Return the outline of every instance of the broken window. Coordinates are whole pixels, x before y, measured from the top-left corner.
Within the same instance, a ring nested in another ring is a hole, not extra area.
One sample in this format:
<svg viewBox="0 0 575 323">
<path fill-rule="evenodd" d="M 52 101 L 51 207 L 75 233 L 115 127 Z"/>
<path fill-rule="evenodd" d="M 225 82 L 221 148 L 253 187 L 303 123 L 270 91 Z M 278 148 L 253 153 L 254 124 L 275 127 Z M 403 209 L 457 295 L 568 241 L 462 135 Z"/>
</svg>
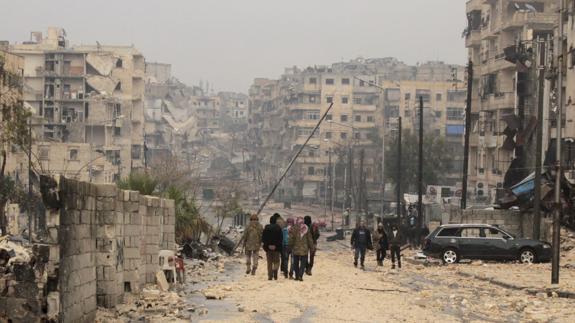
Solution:
<svg viewBox="0 0 575 323">
<path fill-rule="evenodd" d="M 331 96 L 327 96 L 326 99 L 327 104 L 328 103 L 332 103 L 333 101 L 333 97 Z"/>
<path fill-rule="evenodd" d="M 399 117 L 399 106 L 385 106 L 385 108 L 384 113 L 386 118 L 395 118 Z"/>
<path fill-rule="evenodd" d="M 341 97 L 341 103 L 344 104 L 348 104 L 349 100 L 350 99 L 346 96 L 342 96 L 344 97 Z"/>
<path fill-rule="evenodd" d="M 116 137 L 120 137 L 121 135 L 121 127 L 114 127 L 114 136 Z"/>
<path fill-rule="evenodd" d="M 122 59 L 118 59 L 116 62 L 116 68 L 121 68 L 123 67 L 123 63 Z"/>
<path fill-rule="evenodd" d="M 362 120 L 362 119 L 361 115 L 356 115 L 355 118 L 355 122 L 361 122 Z"/>
<path fill-rule="evenodd" d="M 342 85 L 349 85 L 350 83 L 350 79 L 348 78 L 342 78 L 341 81 Z"/>
<path fill-rule="evenodd" d="M 121 82 L 118 82 L 114 90 L 116 91 L 120 91 L 122 90 L 122 86 Z"/>
<path fill-rule="evenodd" d="M 309 78 L 309 84 L 317 84 L 317 78 L 313 77 Z"/>
<path fill-rule="evenodd" d="M 464 116 L 464 109 L 462 108 L 448 107 L 446 112 L 447 114 L 447 120 L 463 120 Z"/>
<path fill-rule="evenodd" d="M 315 175 L 315 168 L 313 166 L 309 166 L 308 169 L 308 175 Z"/>
<path fill-rule="evenodd" d="M 367 116 L 367 122 L 372 123 L 374 122 L 374 117 L 372 116 Z"/>
<path fill-rule="evenodd" d="M 347 140 L 347 133 L 343 132 L 341 133 L 340 134 L 340 138 L 345 140 L 346 138 Z"/>
<path fill-rule="evenodd" d="M 122 113 L 121 103 L 115 103 L 113 107 L 112 119 L 116 119 L 120 117 Z"/>
<path fill-rule="evenodd" d="M 49 158 L 49 146 L 41 146 L 37 149 L 39 150 L 38 155 L 39 153 L 39 159 L 42 160 L 48 160 Z"/>
<path fill-rule="evenodd" d="M 328 121 L 332 120 L 332 116 L 333 115 L 329 114 L 327 115 L 326 116 L 326 120 Z"/>
<path fill-rule="evenodd" d="M 78 149 L 70 149 L 69 152 L 69 160 L 74 161 L 78 160 Z"/>
<path fill-rule="evenodd" d="M 348 116 L 346 115 L 341 115 L 340 117 L 340 121 L 343 122 L 347 122 L 348 120 Z"/>
<path fill-rule="evenodd" d="M 137 160 L 141 158 L 141 145 L 132 145 L 131 153 L 132 159 L 136 159 Z"/>
<path fill-rule="evenodd" d="M 405 96 L 404 95 L 406 101 L 409 101 L 411 98 L 411 94 L 410 93 L 406 93 Z"/>
<path fill-rule="evenodd" d="M 361 139 L 361 133 L 357 132 L 354 133 L 354 138 L 357 139 Z"/>
<path fill-rule="evenodd" d="M 325 83 L 327 85 L 334 85 L 334 79 L 332 78 L 326 78 Z"/>
<path fill-rule="evenodd" d="M 332 137 L 332 133 L 330 132 L 326 132 L 325 135 L 326 140 L 327 139 L 331 139 Z"/>
</svg>

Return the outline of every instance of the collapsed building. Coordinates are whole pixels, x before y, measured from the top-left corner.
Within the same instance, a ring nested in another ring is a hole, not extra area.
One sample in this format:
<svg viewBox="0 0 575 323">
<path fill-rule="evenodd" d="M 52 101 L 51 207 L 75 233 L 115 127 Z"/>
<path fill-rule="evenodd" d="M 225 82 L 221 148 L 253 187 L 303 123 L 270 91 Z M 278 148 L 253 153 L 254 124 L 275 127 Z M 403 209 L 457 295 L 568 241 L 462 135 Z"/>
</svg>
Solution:
<svg viewBox="0 0 575 323">
<path fill-rule="evenodd" d="M 50 27 L 46 36 L 39 32 L 33 32 L 30 41 L 11 45 L 9 51 L 23 58 L 23 101 L 33 115 L 31 125 L 33 134 L 35 163 L 42 173 L 63 174 L 74 178 L 95 182 L 112 182 L 126 176 L 133 170 L 143 167 L 143 155 L 144 115 L 143 111 L 145 62 L 143 55 L 132 46 L 117 46 L 93 45 L 70 46 L 63 29 Z M 12 169 L 21 177 L 27 178 L 28 170 Z"/>
</svg>

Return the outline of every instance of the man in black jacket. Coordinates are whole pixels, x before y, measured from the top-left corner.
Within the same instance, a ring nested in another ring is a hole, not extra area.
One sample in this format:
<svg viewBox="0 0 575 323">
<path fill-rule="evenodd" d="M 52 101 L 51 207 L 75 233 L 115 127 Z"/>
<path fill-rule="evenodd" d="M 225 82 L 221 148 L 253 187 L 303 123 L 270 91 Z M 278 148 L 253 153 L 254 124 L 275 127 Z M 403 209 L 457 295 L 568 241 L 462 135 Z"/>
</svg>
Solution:
<svg viewBox="0 0 575 323">
<path fill-rule="evenodd" d="M 268 281 L 273 279 L 277 280 L 280 263 L 280 258 L 282 250 L 283 242 L 283 234 L 282 229 L 276 222 L 279 215 L 275 214 L 270 218 L 270 224 L 266 225 L 263 232 L 262 237 L 263 249 L 265 250 L 266 254 L 268 273 Z"/>
<path fill-rule="evenodd" d="M 395 260 L 397 257 L 397 260 L 399 268 L 401 268 L 401 246 L 403 242 L 402 240 L 402 236 L 399 229 L 396 225 L 393 225 L 388 235 L 389 242 L 391 255 L 392 265 L 392 269 L 396 268 L 395 267 Z"/>
<path fill-rule="evenodd" d="M 315 255 L 317 246 L 317 242 L 320 236 L 319 228 L 316 224 L 312 223 L 312 219 L 311 216 L 305 216 L 304 219 L 304 223 L 308 226 L 308 230 L 310 230 L 312 237 L 314 246 L 313 250 L 310 250 L 309 252 L 307 264 L 306 271 L 305 271 L 307 275 L 312 275 L 312 270 L 314 263 Z"/>
<path fill-rule="evenodd" d="M 372 243 L 371 234 L 369 230 L 367 229 L 363 220 L 360 220 L 357 227 L 354 230 L 351 237 L 351 243 L 352 247 L 355 251 L 354 256 L 354 266 L 357 267 L 358 261 L 358 257 L 360 260 L 361 269 L 365 269 L 364 263 L 365 259 L 366 249 L 372 249 Z"/>
</svg>

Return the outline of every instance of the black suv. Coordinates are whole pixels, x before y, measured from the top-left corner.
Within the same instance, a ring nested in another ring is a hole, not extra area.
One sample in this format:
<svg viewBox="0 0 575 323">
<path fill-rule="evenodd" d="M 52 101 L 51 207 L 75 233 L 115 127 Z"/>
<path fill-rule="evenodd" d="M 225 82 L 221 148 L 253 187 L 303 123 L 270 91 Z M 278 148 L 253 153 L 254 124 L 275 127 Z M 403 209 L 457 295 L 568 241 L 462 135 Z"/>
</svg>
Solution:
<svg viewBox="0 0 575 323">
<path fill-rule="evenodd" d="M 551 245 L 545 242 L 529 239 L 519 239 L 496 226 L 484 224 L 456 224 L 452 225 L 443 225 L 439 227 L 426 237 L 423 252 L 428 257 L 439 258 L 445 263 L 449 264 L 459 262 L 460 259 L 505 260 L 518 260 L 524 263 L 544 262 L 551 260 Z"/>
</svg>

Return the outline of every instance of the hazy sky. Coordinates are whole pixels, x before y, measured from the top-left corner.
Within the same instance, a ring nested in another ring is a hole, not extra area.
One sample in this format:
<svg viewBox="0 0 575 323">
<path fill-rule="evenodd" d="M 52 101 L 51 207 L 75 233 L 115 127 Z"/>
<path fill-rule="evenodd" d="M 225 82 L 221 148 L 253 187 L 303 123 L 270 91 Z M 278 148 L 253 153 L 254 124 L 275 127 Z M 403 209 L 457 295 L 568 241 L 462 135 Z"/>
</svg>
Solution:
<svg viewBox="0 0 575 323">
<path fill-rule="evenodd" d="M 431 60 L 439 60 L 462 64 L 466 61 L 466 52 L 461 34 L 465 26 L 465 0 L 208 0 L 108 0 L 90 1 L 68 0 L 21 0 L 17 1 L 1 1 L 0 40 L 23 41 L 29 39 L 29 31 L 45 31 L 48 26 L 64 27 L 71 43 L 86 43 L 133 44 L 141 50 L 149 61 L 172 63 L 174 76 L 189 84 L 198 84 L 200 79 L 211 82 L 217 90 L 247 91 L 254 77 L 278 77 L 285 67 L 326 64 L 358 57 L 382 57 L 393 56 L 411 64 Z"/>
</svg>

